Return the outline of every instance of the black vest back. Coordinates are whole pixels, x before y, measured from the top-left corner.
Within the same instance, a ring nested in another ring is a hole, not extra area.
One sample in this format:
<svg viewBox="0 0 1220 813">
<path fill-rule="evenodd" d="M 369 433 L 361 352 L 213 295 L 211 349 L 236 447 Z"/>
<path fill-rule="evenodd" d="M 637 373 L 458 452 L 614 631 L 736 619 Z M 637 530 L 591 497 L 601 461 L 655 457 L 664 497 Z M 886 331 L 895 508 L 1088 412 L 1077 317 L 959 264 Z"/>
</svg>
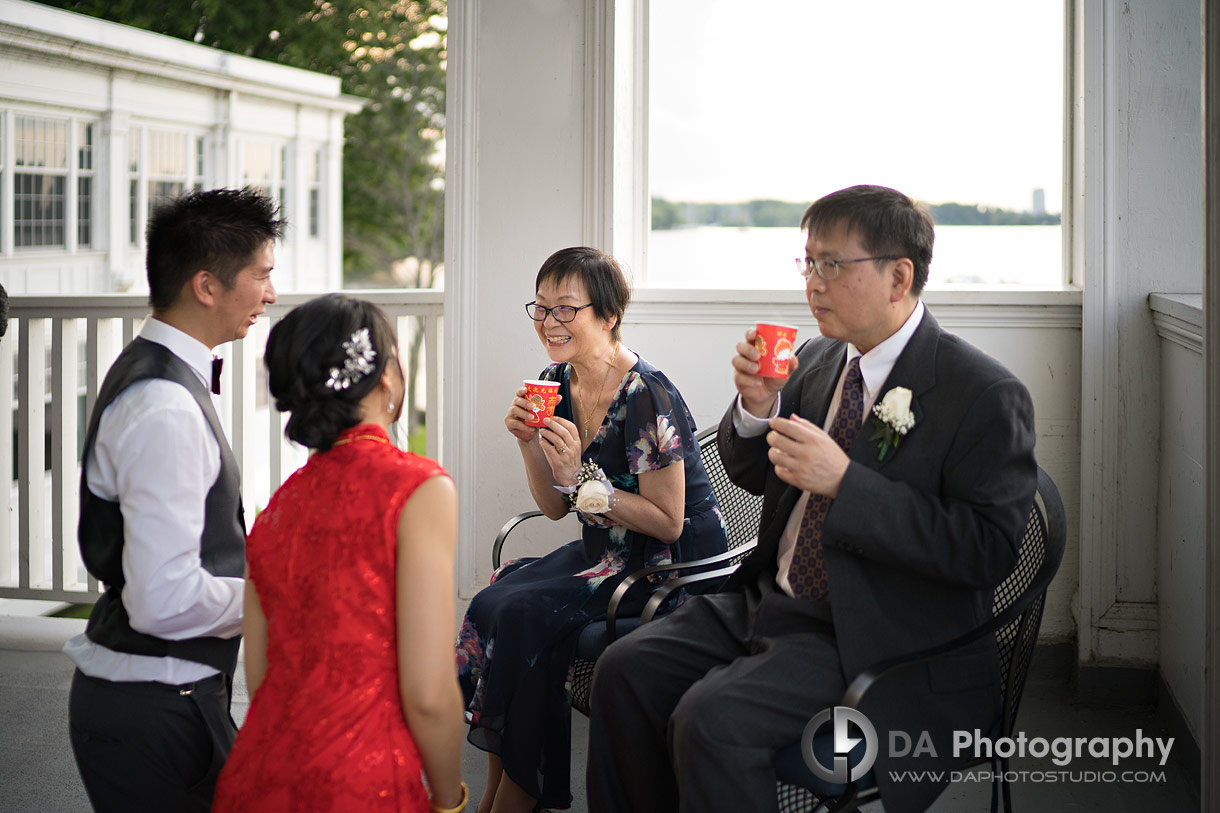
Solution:
<svg viewBox="0 0 1220 813">
<path fill-rule="evenodd" d="M 127 346 L 109 370 L 100 391 L 89 422 L 82 461 L 78 536 L 82 557 L 88 572 L 107 587 L 91 613 L 85 632 L 93 642 L 119 652 L 140 655 L 179 658 L 209 665 L 231 676 L 235 669 L 241 637 L 226 639 L 211 636 L 173 642 L 133 630 L 120 595 L 125 582 L 121 561 L 124 542 L 124 525 L 119 503 L 100 498 L 88 489 L 87 467 L 104 409 L 128 387 L 144 379 L 166 379 L 186 387 L 201 408 L 221 449 L 221 471 L 206 497 L 204 526 L 201 537 L 201 561 L 204 569 L 216 576 L 239 577 L 244 573 L 245 529 L 238 469 L 208 392 L 193 370 L 164 346 L 138 337 Z"/>
</svg>

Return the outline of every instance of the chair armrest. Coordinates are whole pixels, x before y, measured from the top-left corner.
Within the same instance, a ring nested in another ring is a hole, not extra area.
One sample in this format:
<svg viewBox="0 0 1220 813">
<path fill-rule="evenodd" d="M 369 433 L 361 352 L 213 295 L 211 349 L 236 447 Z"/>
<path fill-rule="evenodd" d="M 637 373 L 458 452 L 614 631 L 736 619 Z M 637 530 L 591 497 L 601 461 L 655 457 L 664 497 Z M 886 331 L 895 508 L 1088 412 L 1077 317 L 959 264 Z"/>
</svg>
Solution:
<svg viewBox="0 0 1220 813">
<path fill-rule="evenodd" d="M 498 569 L 501 564 L 500 558 L 503 546 L 507 537 L 511 531 L 524 521 L 535 517 L 544 516 L 543 512 L 534 510 L 521 513 L 508 520 L 501 528 L 493 545 L 492 558 L 493 570 Z"/>
<path fill-rule="evenodd" d="M 874 683 L 891 673 L 932 660 L 953 652 L 980 638 L 1014 622 L 1038 596 L 1044 593 L 1057 569 L 1057 562 L 1044 561 L 1037 574 L 1020 597 L 1003 612 L 971 630 L 951 640 L 935 646 L 878 663 L 862 671 L 849 685 L 839 705 L 858 708 L 865 694 Z"/>
<path fill-rule="evenodd" d="M 608 641 L 612 643 L 615 638 L 616 621 L 619 605 L 634 585 L 656 573 L 678 570 L 687 570 L 709 566 L 730 560 L 752 550 L 757 544 L 756 540 L 738 546 L 716 555 L 696 560 L 659 565 L 640 569 L 627 576 L 616 588 L 608 604 L 606 621 Z M 713 578 L 733 572 L 735 565 L 730 568 L 725 568 L 705 574 L 696 574 L 676 580 L 685 583 Z M 668 596 L 670 590 L 665 590 L 664 596 Z M 657 589 L 663 591 L 667 585 Z M 641 623 L 646 623 L 642 617 Z M 651 620 L 652 614 L 647 619 Z"/>
<path fill-rule="evenodd" d="M 653 592 L 645 606 L 640 619 L 640 626 L 653 620 L 655 614 L 673 591 L 688 584 L 696 583 L 726 577 L 734 573 L 738 565 L 734 564 L 714 571 L 693 574 L 677 578 L 667 582 Z"/>
</svg>

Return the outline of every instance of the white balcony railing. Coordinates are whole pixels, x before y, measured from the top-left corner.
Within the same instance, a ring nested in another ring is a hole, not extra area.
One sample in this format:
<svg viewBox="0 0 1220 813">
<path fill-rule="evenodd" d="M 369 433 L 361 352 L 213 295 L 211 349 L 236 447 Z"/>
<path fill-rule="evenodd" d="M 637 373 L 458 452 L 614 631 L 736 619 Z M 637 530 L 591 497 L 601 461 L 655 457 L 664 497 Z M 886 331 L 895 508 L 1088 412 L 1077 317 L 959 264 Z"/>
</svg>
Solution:
<svg viewBox="0 0 1220 813">
<path fill-rule="evenodd" d="M 0 460 L 12 482 L 0 492 L 0 561 L 0 597 L 91 602 L 100 588 L 81 566 L 77 543 L 80 469 L 79 456 L 87 421 L 103 378 L 117 354 L 136 334 L 149 309 L 144 296 L 101 295 L 79 296 L 16 297 L 11 300 L 9 331 L 0 342 L 0 380 L 14 385 L 0 387 Z M 261 357 L 270 324 L 314 295 L 283 295 L 246 339 L 218 349 L 226 359 L 220 414 L 243 475 L 243 495 L 248 526 L 277 486 L 306 459 L 304 450 L 282 439 L 283 416 L 272 408 L 261 369 Z M 442 381 L 443 292 L 435 290 L 351 291 L 383 308 L 397 326 L 404 365 L 412 339 L 422 330 L 418 384 L 427 420 L 425 453 L 439 460 Z M 401 447 L 416 427 L 407 424 L 409 409 L 397 430 Z"/>
</svg>

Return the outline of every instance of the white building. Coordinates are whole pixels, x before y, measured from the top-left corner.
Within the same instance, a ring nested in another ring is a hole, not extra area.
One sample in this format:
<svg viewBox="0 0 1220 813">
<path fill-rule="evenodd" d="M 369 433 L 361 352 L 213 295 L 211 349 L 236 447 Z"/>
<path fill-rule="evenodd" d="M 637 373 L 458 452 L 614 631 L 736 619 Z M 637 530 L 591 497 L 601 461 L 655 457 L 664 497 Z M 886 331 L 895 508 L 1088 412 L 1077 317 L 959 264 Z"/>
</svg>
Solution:
<svg viewBox="0 0 1220 813">
<path fill-rule="evenodd" d="M 277 285 L 284 291 L 323 291 L 341 287 L 341 169 L 344 117 L 361 109 L 361 100 L 343 95 L 337 78 L 243 57 L 141 30 L 19 0 L 0 0 L 0 280 L 11 294 L 146 292 L 144 269 L 144 224 L 156 200 L 192 189 L 254 185 L 278 197 L 290 224 L 286 239 L 277 252 Z"/>
</svg>

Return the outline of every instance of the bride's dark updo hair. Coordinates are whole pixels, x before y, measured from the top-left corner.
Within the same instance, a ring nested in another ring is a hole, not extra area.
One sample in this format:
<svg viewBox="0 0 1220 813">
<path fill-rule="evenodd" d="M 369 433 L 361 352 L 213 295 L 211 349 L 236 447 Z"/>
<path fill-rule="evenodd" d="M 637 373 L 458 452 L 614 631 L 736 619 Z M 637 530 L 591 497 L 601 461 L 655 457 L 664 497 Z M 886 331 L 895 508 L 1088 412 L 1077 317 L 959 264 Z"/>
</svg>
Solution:
<svg viewBox="0 0 1220 813">
<path fill-rule="evenodd" d="M 330 294 L 309 301 L 293 309 L 273 326 L 269 334 L 264 357 L 269 389 L 278 411 L 290 413 L 284 433 L 289 439 L 308 448 L 327 451 L 343 431 L 359 423 L 361 415 L 360 401 L 379 386 L 381 377 L 391 359 L 397 359 L 397 340 L 394 328 L 385 313 L 373 303 L 338 294 Z M 361 329 L 366 329 L 374 355 L 371 370 L 345 388 L 336 389 L 326 383 L 332 378 L 332 369 L 343 371 L 349 356 L 344 347 Z"/>
</svg>

